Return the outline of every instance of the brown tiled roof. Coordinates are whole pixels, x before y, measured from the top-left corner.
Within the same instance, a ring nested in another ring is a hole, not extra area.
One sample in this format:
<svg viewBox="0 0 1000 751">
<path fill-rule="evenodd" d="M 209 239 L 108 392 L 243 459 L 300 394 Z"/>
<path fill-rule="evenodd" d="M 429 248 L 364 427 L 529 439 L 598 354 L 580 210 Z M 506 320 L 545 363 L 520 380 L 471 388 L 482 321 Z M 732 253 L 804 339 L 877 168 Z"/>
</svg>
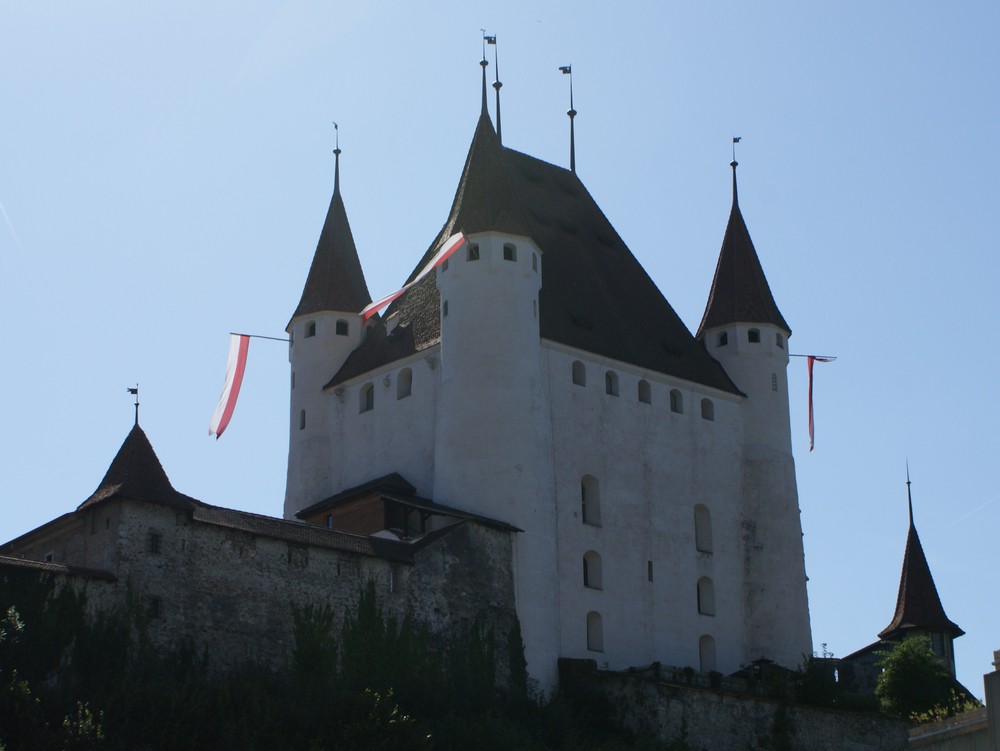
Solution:
<svg viewBox="0 0 1000 751">
<path fill-rule="evenodd" d="M 878 634 L 881 639 L 890 638 L 902 632 L 915 629 L 948 633 L 955 637 L 963 635 L 964 631 L 947 617 L 941 603 L 916 528 L 912 522 L 912 511 L 903 562 L 895 612 L 890 624 Z"/>
<path fill-rule="evenodd" d="M 291 319 L 321 311 L 344 311 L 359 312 L 372 301 L 363 273 L 339 187 L 339 157 L 338 153 L 334 191 L 299 304 Z"/>
<path fill-rule="evenodd" d="M 759 323 L 776 325 L 790 335 L 791 331 L 775 302 L 739 207 L 734 162 L 733 169 L 733 203 L 708 301 L 697 335 L 700 339 L 705 330 L 734 323 Z"/>
<path fill-rule="evenodd" d="M 98 487 L 92 495 L 77 507 L 80 511 L 113 497 L 120 497 L 186 509 L 195 508 L 204 504 L 199 501 L 176 491 L 172 486 L 144 431 L 136 423 L 123 443 Z"/>
<path fill-rule="evenodd" d="M 398 473 L 391 473 L 340 492 L 296 513 L 297 518 L 302 519 L 370 494 L 378 495 L 382 500 L 406 505 L 413 508 L 459 519 L 475 521 L 484 525 L 510 532 L 521 532 L 522 530 L 508 523 L 493 518 L 471 513 L 415 495 L 415 488 Z"/>
<path fill-rule="evenodd" d="M 734 393 L 740 393 L 719 364 L 690 333 L 573 172 L 501 146 L 487 116 L 481 114 L 447 223 L 410 275 L 411 280 L 446 238 L 459 229 L 467 234 L 493 230 L 531 237 L 543 253 L 543 286 L 539 297 L 541 337 L 575 348 Z M 431 273 L 387 309 L 387 317 L 395 316 L 411 338 L 393 351 L 387 346 L 388 340 L 376 337 L 349 358 L 327 386 L 333 386 L 436 343 L 440 340 L 439 293 Z"/>
<path fill-rule="evenodd" d="M 412 560 L 412 552 L 405 543 L 343 532 L 299 521 L 292 521 L 235 510 L 211 506 L 203 506 L 193 511 L 193 519 L 200 522 L 300 544 L 346 551 L 396 561 L 407 562 Z"/>
<path fill-rule="evenodd" d="M 9 556 L 0 555 L 0 567 L 27 569 L 39 572 L 76 576 L 83 578 L 101 580 L 112 582 L 117 581 L 117 577 L 110 571 L 70 565 L 52 563 L 32 560 Z"/>
</svg>

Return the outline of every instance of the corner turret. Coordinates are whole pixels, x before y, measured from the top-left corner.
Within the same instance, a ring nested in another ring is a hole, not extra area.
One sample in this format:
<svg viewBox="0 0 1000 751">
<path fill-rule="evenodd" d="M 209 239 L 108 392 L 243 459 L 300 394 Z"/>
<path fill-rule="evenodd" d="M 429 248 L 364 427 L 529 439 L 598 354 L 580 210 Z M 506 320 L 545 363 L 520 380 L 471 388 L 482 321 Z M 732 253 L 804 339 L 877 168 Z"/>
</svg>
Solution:
<svg viewBox="0 0 1000 751">
<path fill-rule="evenodd" d="M 942 605 L 914 523 L 912 500 L 909 476 L 907 476 L 907 490 L 909 513 L 909 525 L 894 616 L 888 626 L 879 633 L 880 640 L 899 640 L 915 634 L 928 635 L 933 650 L 941 660 L 952 676 L 956 676 L 953 640 L 966 633 L 947 617 Z"/>
<path fill-rule="evenodd" d="M 362 342 L 364 333 L 359 313 L 371 300 L 340 191 L 339 160 L 341 152 L 338 146 L 334 152 L 336 158 L 334 191 L 299 304 L 286 328 L 290 336 L 289 357 L 291 368 L 289 455 L 285 505 L 286 516 L 291 516 L 300 508 L 322 498 L 329 490 L 329 431 L 327 427 L 328 397 L 323 394 L 323 387 Z"/>
<path fill-rule="evenodd" d="M 812 650 L 808 610 L 802 536 L 794 463 L 792 455 L 787 379 L 788 343 L 791 331 L 775 302 L 739 206 L 734 159 L 732 207 L 706 309 L 697 335 L 710 355 L 717 359 L 746 398 L 741 406 L 743 413 L 743 546 L 747 564 L 744 591 L 744 610 L 747 627 L 747 652 L 753 659 L 768 658 L 785 665 L 795 665 Z"/>
</svg>

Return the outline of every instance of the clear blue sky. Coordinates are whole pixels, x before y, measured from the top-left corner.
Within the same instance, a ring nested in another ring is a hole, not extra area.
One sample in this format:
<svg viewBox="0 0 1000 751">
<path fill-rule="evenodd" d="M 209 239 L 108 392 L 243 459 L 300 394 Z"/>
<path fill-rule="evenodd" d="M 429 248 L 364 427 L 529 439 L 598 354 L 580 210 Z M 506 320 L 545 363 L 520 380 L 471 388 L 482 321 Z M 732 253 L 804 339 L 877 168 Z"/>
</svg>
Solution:
<svg viewBox="0 0 1000 751">
<path fill-rule="evenodd" d="M 804 362 L 791 362 L 792 413 L 814 640 L 841 656 L 869 643 L 892 617 L 906 532 L 904 462 L 910 460 L 917 525 L 947 613 L 969 633 L 956 642 L 960 679 L 978 695 L 1000 637 L 996 591 L 1000 557 L 1000 492 L 995 481 L 1000 259 L 997 239 L 1000 5 L 994 2 L 695 3 L 465 2 L 251 3 L 7 2 L 0 27 L 0 296 L 6 321 L 0 377 L 4 541 L 72 509 L 93 491 L 133 422 L 126 386 L 141 383 L 141 421 L 176 488 L 208 502 L 280 516 L 287 450 L 288 368 L 284 344 L 254 341 L 241 402 L 228 432 L 218 443 L 207 436 L 207 423 L 221 388 L 229 330 L 280 336 L 297 302 L 332 190 L 333 119 L 340 123 L 343 194 L 373 295 L 397 288 L 445 221 L 479 109 L 480 28 L 499 36 L 505 144 L 558 164 L 568 164 L 567 81 L 557 66 L 574 65 L 578 174 L 690 329 L 700 321 L 730 205 L 730 138 L 739 134 L 741 206 L 778 303 L 793 329 L 791 352 L 837 355 L 837 363 L 817 367 L 817 449 L 807 453 Z"/>
</svg>

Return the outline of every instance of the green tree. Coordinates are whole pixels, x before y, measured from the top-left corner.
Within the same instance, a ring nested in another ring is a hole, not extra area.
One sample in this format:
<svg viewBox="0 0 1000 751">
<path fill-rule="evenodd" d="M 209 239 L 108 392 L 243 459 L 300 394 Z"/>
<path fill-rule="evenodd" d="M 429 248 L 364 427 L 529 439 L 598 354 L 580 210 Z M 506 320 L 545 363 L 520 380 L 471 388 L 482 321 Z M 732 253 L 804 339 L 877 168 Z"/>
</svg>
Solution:
<svg viewBox="0 0 1000 751">
<path fill-rule="evenodd" d="M 897 643 L 890 649 L 879 653 L 880 658 L 877 664 L 884 670 L 878 678 L 875 693 L 884 711 L 906 719 L 949 701 L 952 681 L 944 667 L 932 650 L 929 639 L 925 636 L 911 636 Z"/>
</svg>

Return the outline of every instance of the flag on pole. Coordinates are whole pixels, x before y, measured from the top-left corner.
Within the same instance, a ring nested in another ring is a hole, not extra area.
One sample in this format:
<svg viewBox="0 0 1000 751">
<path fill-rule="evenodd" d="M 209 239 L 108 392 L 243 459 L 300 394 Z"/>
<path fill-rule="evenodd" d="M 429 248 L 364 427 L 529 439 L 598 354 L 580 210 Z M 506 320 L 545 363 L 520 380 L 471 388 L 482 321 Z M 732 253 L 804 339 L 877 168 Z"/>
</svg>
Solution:
<svg viewBox="0 0 1000 751">
<path fill-rule="evenodd" d="M 210 420 L 209 435 L 214 435 L 218 439 L 226 429 L 231 419 L 242 383 L 247 359 L 249 340 L 249 335 L 241 334 L 231 334 L 225 381 L 223 390 L 216 408 Z"/>
<path fill-rule="evenodd" d="M 362 310 L 360 314 L 363 322 L 401 296 L 420 281 L 433 270 L 444 262 L 466 242 L 466 237 L 459 231 L 447 239 L 431 259 L 420 271 L 414 279 L 395 292 L 371 303 Z"/>
<path fill-rule="evenodd" d="M 831 362 L 835 360 L 835 357 L 824 357 L 808 355 L 807 360 L 808 384 L 808 420 L 809 442 L 809 451 L 811 452 L 814 447 L 814 421 L 813 398 L 813 368 L 814 362 Z"/>
</svg>

